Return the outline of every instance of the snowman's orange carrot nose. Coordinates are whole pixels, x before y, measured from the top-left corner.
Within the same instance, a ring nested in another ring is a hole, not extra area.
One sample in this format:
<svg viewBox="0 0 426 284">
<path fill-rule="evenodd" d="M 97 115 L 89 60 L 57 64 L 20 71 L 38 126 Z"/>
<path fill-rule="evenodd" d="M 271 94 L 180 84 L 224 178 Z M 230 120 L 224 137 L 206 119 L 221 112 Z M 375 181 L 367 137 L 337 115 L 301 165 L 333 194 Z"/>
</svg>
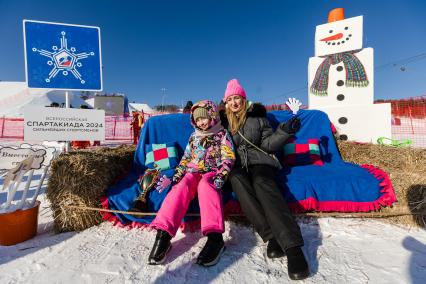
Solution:
<svg viewBox="0 0 426 284">
<path fill-rule="evenodd" d="M 328 41 L 337 40 L 343 37 L 343 34 L 341 33 L 340 33 L 333 35 L 322 39 L 319 41 Z"/>
</svg>

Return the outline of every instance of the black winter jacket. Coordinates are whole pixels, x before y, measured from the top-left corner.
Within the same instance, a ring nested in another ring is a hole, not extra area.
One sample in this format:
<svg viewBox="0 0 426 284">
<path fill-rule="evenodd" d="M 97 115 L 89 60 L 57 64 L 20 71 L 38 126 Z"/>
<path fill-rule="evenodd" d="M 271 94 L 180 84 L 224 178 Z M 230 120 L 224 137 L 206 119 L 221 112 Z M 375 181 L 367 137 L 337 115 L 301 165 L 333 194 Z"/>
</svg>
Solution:
<svg viewBox="0 0 426 284">
<path fill-rule="evenodd" d="M 274 153 L 280 149 L 291 135 L 282 130 L 283 123 L 280 124 L 274 132 L 266 116 L 266 108 L 261 104 L 256 103 L 251 105 L 247 111 L 247 117 L 244 126 L 239 129 L 243 136 L 255 145 L 268 153 Z M 249 144 L 237 133 L 232 135 L 232 137 L 236 151 L 236 162 L 235 166 L 239 166 L 246 167 L 252 165 L 269 165 L 277 168 L 278 166 L 277 162 L 271 157 L 260 151 Z M 224 111 L 221 111 L 221 117 L 222 125 L 231 132 L 229 124 Z"/>
</svg>

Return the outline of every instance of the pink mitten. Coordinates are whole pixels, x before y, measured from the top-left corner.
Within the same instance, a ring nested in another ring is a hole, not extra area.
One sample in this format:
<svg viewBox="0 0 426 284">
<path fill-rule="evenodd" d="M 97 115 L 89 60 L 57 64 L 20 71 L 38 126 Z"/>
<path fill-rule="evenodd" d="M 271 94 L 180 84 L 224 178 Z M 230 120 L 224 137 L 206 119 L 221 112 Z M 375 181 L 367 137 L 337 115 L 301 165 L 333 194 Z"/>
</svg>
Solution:
<svg viewBox="0 0 426 284">
<path fill-rule="evenodd" d="M 157 191 L 161 193 L 161 192 L 171 184 L 171 180 L 165 175 L 163 175 L 157 183 L 155 188 L 156 188 Z"/>
</svg>

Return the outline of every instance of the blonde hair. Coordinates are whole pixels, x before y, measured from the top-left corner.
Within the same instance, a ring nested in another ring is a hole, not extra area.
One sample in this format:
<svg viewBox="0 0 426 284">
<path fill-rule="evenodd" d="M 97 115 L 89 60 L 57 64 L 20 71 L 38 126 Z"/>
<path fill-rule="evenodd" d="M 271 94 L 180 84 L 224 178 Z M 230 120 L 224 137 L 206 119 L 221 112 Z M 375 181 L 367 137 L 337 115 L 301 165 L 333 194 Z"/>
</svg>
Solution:
<svg viewBox="0 0 426 284">
<path fill-rule="evenodd" d="M 243 99 L 241 109 L 237 112 L 236 113 L 231 111 L 229 107 L 226 107 L 226 115 L 231 129 L 230 130 L 232 135 L 234 135 L 244 124 L 246 120 L 247 103 L 247 99 Z"/>
</svg>

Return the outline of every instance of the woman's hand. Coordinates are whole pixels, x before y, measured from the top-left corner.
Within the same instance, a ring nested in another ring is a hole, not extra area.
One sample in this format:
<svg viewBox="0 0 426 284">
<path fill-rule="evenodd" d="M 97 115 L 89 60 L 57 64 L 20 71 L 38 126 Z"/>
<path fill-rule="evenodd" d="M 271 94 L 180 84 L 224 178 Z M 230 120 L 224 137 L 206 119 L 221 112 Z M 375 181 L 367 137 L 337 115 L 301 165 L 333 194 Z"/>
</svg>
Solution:
<svg viewBox="0 0 426 284">
<path fill-rule="evenodd" d="M 289 134 L 293 134 L 297 132 L 300 129 L 301 125 L 300 119 L 298 117 L 294 116 L 289 120 L 281 125 L 281 129 L 285 132 Z"/>
<path fill-rule="evenodd" d="M 165 175 L 163 175 L 157 183 L 155 187 L 158 192 L 160 193 L 171 184 L 171 180 Z"/>
</svg>

